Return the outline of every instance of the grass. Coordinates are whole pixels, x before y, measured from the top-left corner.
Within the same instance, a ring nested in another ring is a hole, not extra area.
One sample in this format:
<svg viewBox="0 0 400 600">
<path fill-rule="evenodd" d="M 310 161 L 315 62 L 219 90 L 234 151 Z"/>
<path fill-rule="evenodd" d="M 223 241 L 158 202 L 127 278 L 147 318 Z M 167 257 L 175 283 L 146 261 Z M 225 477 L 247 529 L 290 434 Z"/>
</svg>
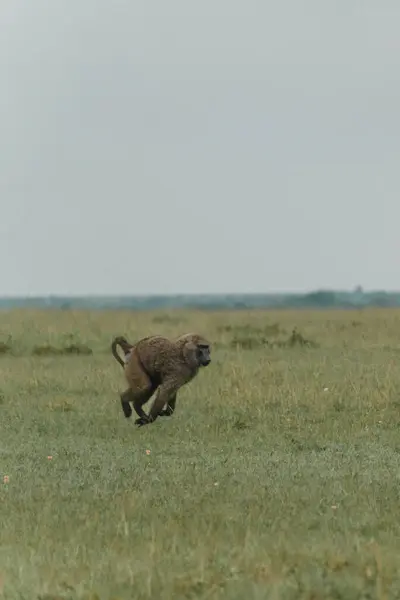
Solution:
<svg viewBox="0 0 400 600">
<path fill-rule="evenodd" d="M 184 599 L 275 600 L 374 599 L 400 598 L 400 427 L 400 310 L 367 310 L 363 312 L 184 312 L 155 313 L 37 312 L 0 312 L 0 597 L 5 600 Z M 195 329 L 213 340 L 213 364 L 180 392 L 174 416 L 139 429 L 123 417 L 117 395 L 124 385 L 122 371 L 108 350 L 112 336 L 123 333 L 130 341 L 155 332 L 172 336 Z M 293 341 L 292 329 L 307 343 Z"/>
</svg>

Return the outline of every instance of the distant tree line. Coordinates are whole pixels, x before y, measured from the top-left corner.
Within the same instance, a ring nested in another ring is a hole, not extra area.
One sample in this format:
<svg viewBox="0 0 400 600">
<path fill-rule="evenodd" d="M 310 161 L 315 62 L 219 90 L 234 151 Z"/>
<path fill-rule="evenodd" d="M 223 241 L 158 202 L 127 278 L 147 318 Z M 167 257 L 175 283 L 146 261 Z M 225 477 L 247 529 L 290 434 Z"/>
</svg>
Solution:
<svg viewBox="0 0 400 600">
<path fill-rule="evenodd" d="M 304 294 L 238 294 L 216 295 L 183 295 L 123 296 L 87 296 L 77 297 L 59 296 L 37 297 L 6 297 L 0 298 L 0 309 L 23 308 L 58 309 L 64 310 L 79 309 L 108 309 L 147 310 L 177 308 L 194 308 L 208 310 L 274 308 L 272 309 L 311 308 L 335 308 L 340 309 L 374 307 L 400 307 L 400 292 L 387 292 L 383 291 L 365 292 L 359 287 L 353 291 L 347 292 L 323 290 L 316 291 Z"/>
</svg>

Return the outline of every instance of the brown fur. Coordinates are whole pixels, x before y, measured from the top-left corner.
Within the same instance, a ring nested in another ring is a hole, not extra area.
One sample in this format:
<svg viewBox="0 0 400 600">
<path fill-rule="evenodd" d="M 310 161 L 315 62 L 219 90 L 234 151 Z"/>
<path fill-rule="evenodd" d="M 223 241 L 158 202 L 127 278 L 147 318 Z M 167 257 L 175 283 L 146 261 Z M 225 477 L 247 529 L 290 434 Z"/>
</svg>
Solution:
<svg viewBox="0 0 400 600">
<path fill-rule="evenodd" d="M 201 366 L 207 366 L 210 361 L 210 343 L 200 335 L 193 333 L 189 333 L 178 337 L 174 340 L 170 340 L 162 336 L 152 336 L 141 339 L 133 346 L 128 343 L 125 338 L 115 338 L 122 341 L 128 349 L 125 365 L 119 357 L 115 359 L 123 364 L 126 379 L 129 386 L 127 390 L 120 395 L 122 408 L 125 417 L 129 418 L 132 414 L 131 402 L 139 418 L 134 422 L 140 426 L 153 422 L 159 416 L 171 416 L 175 409 L 177 391 L 196 376 Z M 157 389 L 157 394 L 148 416 L 144 411 L 142 407 L 151 397 Z M 166 404 L 166 409 L 162 410 Z"/>
</svg>

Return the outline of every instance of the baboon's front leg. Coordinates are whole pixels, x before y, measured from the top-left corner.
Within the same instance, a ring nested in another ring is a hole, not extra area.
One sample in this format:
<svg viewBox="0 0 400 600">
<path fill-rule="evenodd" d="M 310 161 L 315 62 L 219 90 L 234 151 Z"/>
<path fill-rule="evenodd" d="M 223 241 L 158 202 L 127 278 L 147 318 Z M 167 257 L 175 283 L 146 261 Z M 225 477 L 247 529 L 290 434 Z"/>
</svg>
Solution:
<svg viewBox="0 0 400 600">
<path fill-rule="evenodd" d="M 141 426 L 148 424 L 155 421 L 160 414 L 165 404 L 171 407 L 171 400 L 172 402 L 172 408 L 174 409 L 176 399 L 177 387 L 176 383 L 163 383 L 159 388 L 155 399 L 148 416 L 147 415 L 146 419 L 141 418 L 136 420 L 135 423 Z"/>
<path fill-rule="evenodd" d="M 172 416 L 175 410 L 176 402 L 176 398 L 177 394 L 175 394 L 169 401 L 166 408 L 162 410 L 159 414 L 159 416 Z"/>
</svg>

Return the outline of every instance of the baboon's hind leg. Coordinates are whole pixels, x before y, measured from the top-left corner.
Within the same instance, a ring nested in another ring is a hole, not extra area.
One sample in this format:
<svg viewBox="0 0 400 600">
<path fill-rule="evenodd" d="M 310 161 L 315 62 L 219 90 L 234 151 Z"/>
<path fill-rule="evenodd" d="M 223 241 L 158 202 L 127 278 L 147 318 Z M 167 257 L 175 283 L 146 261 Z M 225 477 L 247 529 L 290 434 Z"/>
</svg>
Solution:
<svg viewBox="0 0 400 600">
<path fill-rule="evenodd" d="M 145 418 L 139 418 L 134 422 L 140 426 L 148 424 L 156 420 L 166 403 L 169 407 L 171 402 L 174 409 L 174 398 L 176 401 L 176 396 L 179 386 L 175 381 L 170 381 L 162 383 L 159 388 L 156 396 L 148 416 Z"/>
<path fill-rule="evenodd" d="M 130 418 L 132 414 L 132 409 L 130 405 L 131 397 L 132 393 L 130 388 L 127 389 L 127 390 L 120 394 L 120 397 L 121 405 L 124 415 L 126 418 Z"/>
<path fill-rule="evenodd" d="M 142 407 L 150 398 L 155 390 L 155 387 L 150 386 L 144 389 L 138 390 L 133 390 L 129 388 L 121 394 L 121 403 L 122 409 L 126 418 L 130 418 L 132 414 L 132 409 L 130 403 L 132 403 L 135 411 L 141 419 L 147 419 L 147 416 L 145 412 Z"/>
<path fill-rule="evenodd" d="M 155 387 L 150 386 L 147 390 L 142 390 L 134 394 L 133 405 L 134 409 L 138 415 L 140 419 L 148 419 L 147 415 L 142 407 L 151 397 L 155 391 Z"/>
<path fill-rule="evenodd" d="M 127 376 L 129 387 L 121 396 L 122 409 L 126 417 L 132 416 L 132 405 L 140 420 L 146 420 L 147 416 L 142 407 L 151 397 L 157 388 L 156 381 L 152 381 L 144 370 L 136 350 L 131 348 L 131 354 L 125 369 L 125 375 Z"/>
</svg>

